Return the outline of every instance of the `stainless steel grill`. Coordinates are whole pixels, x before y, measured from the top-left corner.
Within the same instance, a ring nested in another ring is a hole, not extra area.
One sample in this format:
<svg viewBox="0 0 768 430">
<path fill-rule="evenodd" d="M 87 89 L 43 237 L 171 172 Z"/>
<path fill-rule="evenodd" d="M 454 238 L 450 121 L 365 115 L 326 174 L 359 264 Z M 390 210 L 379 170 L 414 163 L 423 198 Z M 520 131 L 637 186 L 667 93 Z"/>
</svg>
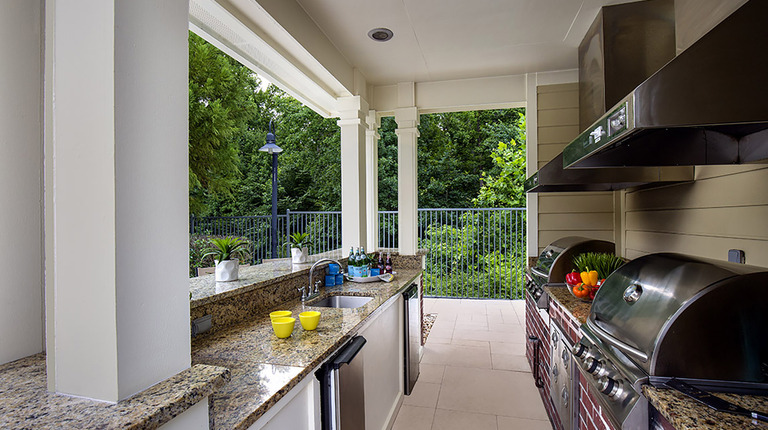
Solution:
<svg viewBox="0 0 768 430">
<path fill-rule="evenodd" d="M 673 376 L 705 390 L 768 394 L 768 269 L 668 253 L 648 255 L 629 262 L 608 277 L 595 298 L 587 323 L 581 327 L 583 337 L 573 350 L 577 364 L 596 393 L 601 404 L 618 427 L 626 429 L 648 429 L 647 401 L 640 394 L 643 383 L 661 383 Z"/>
<path fill-rule="evenodd" d="M 568 236 L 557 240 L 545 247 L 534 266 L 530 267 L 526 272 L 526 284 L 528 289 L 541 308 L 545 308 L 547 295 L 543 295 L 543 287 L 548 284 L 565 284 L 565 275 L 572 270 L 572 261 L 575 256 L 584 252 L 603 252 L 614 253 L 615 245 L 611 242 L 575 236 Z"/>
</svg>

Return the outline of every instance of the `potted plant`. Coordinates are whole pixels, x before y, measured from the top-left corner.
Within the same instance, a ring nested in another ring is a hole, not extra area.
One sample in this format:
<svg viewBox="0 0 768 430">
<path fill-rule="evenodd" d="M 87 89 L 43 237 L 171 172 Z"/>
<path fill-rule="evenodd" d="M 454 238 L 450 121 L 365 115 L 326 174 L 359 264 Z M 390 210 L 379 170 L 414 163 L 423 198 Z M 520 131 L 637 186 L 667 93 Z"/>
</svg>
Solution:
<svg viewBox="0 0 768 430">
<path fill-rule="evenodd" d="M 303 263 L 307 262 L 309 253 L 308 250 L 308 245 L 312 245 L 312 241 L 309 238 L 309 234 L 307 233 L 295 232 L 289 236 L 289 244 L 291 248 L 292 262 L 295 263 Z"/>
<path fill-rule="evenodd" d="M 245 239 L 233 237 L 226 237 L 222 238 L 211 238 L 210 240 L 212 245 L 203 257 L 213 256 L 215 267 L 215 278 L 216 282 L 224 282 L 233 281 L 238 279 L 238 273 L 239 261 L 237 257 L 241 257 L 247 255 L 247 242 Z"/>
</svg>

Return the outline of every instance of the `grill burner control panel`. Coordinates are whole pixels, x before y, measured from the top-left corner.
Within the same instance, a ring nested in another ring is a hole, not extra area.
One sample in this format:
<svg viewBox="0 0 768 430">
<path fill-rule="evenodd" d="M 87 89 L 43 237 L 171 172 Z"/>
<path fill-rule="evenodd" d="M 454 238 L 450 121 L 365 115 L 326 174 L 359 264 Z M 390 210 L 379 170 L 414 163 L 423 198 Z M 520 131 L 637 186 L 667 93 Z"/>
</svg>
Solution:
<svg viewBox="0 0 768 430">
<path fill-rule="evenodd" d="M 640 429 L 647 428 L 647 402 L 628 379 L 622 374 L 617 365 L 607 359 L 595 342 L 591 340 L 586 335 L 570 349 L 576 366 L 584 376 L 586 381 L 592 388 L 603 409 L 611 419 L 617 428 L 626 429 Z"/>
</svg>

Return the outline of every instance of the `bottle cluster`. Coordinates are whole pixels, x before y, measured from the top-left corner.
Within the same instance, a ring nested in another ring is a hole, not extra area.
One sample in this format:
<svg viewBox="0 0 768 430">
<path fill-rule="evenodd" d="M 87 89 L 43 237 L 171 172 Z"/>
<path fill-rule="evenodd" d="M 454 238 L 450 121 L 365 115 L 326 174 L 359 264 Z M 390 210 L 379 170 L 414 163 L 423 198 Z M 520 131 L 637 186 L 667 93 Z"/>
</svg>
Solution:
<svg viewBox="0 0 768 430">
<path fill-rule="evenodd" d="M 379 252 L 377 260 L 375 254 L 366 254 L 363 247 L 355 248 L 351 246 L 348 262 L 348 273 L 350 277 L 362 277 L 377 276 L 384 273 L 393 273 L 391 254 L 387 253 L 385 260 L 383 252 Z"/>
</svg>

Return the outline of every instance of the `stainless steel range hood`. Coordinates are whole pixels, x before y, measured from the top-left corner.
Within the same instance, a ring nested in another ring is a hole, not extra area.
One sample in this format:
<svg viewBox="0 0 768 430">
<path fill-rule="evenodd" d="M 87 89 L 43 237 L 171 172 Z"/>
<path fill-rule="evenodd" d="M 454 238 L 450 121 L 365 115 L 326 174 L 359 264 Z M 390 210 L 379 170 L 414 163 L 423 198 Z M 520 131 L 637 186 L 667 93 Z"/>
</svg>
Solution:
<svg viewBox="0 0 768 430">
<path fill-rule="evenodd" d="M 659 166 L 725 164 L 736 164 L 768 161 L 768 55 L 764 54 L 768 37 L 768 0 L 751 0 L 636 88 L 566 147 L 563 152 L 564 168 L 596 168 L 634 166 Z"/>
<path fill-rule="evenodd" d="M 652 184 L 658 184 L 688 181 L 692 181 L 694 173 L 692 167 L 685 166 L 675 167 L 635 167 L 588 169 L 563 169 L 563 154 L 559 154 L 524 182 L 524 191 L 533 193 L 587 191 L 610 191 Z"/>
</svg>

